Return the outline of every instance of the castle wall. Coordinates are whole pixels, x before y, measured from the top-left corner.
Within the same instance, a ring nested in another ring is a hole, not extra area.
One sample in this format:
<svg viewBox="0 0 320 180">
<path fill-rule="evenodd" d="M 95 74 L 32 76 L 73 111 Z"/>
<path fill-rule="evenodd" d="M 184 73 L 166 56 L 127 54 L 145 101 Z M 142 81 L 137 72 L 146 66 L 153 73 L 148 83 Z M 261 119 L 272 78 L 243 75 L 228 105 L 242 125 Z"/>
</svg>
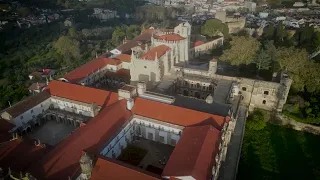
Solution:
<svg viewBox="0 0 320 180">
<path fill-rule="evenodd" d="M 194 58 L 195 58 L 204 54 L 206 54 L 210 53 L 210 49 L 211 50 L 218 46 L 223 45 L 224 39 L 224 37 L 220 37 L 220 38 L 207 42 L 203 44 L 190 49 L 189 52 L 190 56 Z"/>
</svg>

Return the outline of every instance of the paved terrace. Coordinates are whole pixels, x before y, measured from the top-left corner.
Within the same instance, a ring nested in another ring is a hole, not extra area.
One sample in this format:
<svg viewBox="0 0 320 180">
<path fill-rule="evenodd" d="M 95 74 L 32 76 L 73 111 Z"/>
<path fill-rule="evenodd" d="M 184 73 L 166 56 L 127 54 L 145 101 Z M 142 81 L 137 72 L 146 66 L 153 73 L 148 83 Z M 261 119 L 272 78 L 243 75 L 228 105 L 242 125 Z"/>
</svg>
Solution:
<svg viewBox="0 0 320 180">
<path fill-rule="evenodd" d="M 72 124 L 68 124 L 58 123 L 55 121 L 51 120 L 40 126 L 35 128 L 34 131 L 27 135 L 32 139 L 39 139 L 41 143 L 45 143 L 51 145 L 51 146 L 55 146 L 57 144 L 66 137 L 74 130 L 76 129 Z"/>
</svg>

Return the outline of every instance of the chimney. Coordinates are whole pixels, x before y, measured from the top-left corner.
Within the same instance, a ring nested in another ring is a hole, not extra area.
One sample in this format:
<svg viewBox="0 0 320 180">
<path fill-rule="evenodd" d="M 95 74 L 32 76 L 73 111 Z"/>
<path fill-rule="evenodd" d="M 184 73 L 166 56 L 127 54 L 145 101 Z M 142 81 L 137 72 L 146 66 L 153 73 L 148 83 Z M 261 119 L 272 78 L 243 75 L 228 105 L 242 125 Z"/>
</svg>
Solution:
<svg viewBox="0 0 320 180">
<path fill-rule="evenodd" d="M 140 82 L 138 82 L 137 87 L 138 96 L 139 95 L 141 95 L 145 93 L 146 91 L 146 83 L 142 81 Z"/>
<path fill-rule="evenodd" d="M 127 100 L 127 109 L 131 111 L 134 105 L 134 100 L 131 98 Z"/>
</svg>

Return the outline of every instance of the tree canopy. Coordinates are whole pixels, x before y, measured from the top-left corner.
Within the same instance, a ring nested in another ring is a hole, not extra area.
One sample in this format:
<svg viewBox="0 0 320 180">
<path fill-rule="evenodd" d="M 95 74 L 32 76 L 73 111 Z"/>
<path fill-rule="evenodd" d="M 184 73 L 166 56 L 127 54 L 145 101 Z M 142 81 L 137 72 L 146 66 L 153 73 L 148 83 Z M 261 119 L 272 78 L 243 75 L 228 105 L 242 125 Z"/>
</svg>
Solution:
<svg viewBox="0 0 320 180">
<path fill-rule="evenodd" d="M 260 110 L 256 109 L 258 110 L 253 110 L 255 111 L 251 113 L 247 119 L 247 121 L 246 125 L 248 129 L 253 130 L 258 130 L 256 131 L 264 129 L 266 125 L 267 115 L 264 111 Z"/>
<path fill-rule="evenodd" d="M 264 49 L 261 49 L 259 53 L 256 56 L 253 61 L 254 65 L 255 64 L 258 71 L 258 75 L 259 75 L 259 71 L 263 69 L 266 70 L 268 70 L 270 67 L 272 61 L 270 57 L 271 56 L 267 56 L 269 55 L 265 53 Z"/>
<path fill-rule="evenodd" d="M 236 36 L 237 37 L 233 37 L 231 43 L 230 41 L 231 47 L 232 48 L 225 50 L 224 49 L 224 53 L 220 58 L 220 60 L 230 62 L 231 65 L 238 65 L 245 64 L 247 65 L 252 63 L 254 58 L 259 50 L 260 46 L 260 42 L 258 41 L 254 38 L 250 37 Z"/>
<path fill-rule="evenodd" d="M 67 36 L 61 36 L 54 44 L 54 48 L 56 49 L 57 53 L 65 57 L 66 58 L 76 58 L 74 59 L 80 58 L 80 53 L 79 42 Z"/>
<path fill-rule="evenodd" d="M 211 20 L 207 20 L 205 23 L 201 28 L 201 34 L 211 37 L 218 36 L 220 32 L 221 33 L 226 37 L 230 36 L 229 35 L 229 31 L 228 26 L 220 21 L 221 20 L 215 19 L 209 19 Z"/>
</svg>

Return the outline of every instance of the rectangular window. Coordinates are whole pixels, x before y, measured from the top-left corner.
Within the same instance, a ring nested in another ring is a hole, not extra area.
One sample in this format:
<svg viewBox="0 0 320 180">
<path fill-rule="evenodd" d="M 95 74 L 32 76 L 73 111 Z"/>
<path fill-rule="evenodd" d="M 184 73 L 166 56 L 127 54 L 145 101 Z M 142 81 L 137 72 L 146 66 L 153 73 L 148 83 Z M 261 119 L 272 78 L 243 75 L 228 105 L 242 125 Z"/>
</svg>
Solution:
<svg viewBox="0 0 320 180">
<path fill-rule="evenodd" d="M 149 131 L 148 135 L 148 139 L 153 140 L 153 133 L 150 133 Z"/>
<path fill-rule="evenodd" d="M 33 110 L 31 110 L 31 113 L 33 113 Z"/>
<path fill-rule="evenodd" d="M 264 91 L 264 94 L 267 95 L 269 94 L 269 91 Z"/>
<path fill-rule="evenodd" d="M 159 140 L 160 143 L 164 143 L 164 137 L 162 136 L 158 136 L 160 137 Z"/>
<path fill-rule="evenodd" d="M 141 135 L 141 127 L 139 125 L 137 128 L 137 135 Z"/>
<path fill-rule="evenodd" d="M 176 140 L 175 139 L 171 139 L 171 144 L 172 146 L 176 146 Z"/>
<path fill-rule="evenodd" d="M 23 119 L 23 116 L 20 116 L 20 119 Z"/>
</svg>

